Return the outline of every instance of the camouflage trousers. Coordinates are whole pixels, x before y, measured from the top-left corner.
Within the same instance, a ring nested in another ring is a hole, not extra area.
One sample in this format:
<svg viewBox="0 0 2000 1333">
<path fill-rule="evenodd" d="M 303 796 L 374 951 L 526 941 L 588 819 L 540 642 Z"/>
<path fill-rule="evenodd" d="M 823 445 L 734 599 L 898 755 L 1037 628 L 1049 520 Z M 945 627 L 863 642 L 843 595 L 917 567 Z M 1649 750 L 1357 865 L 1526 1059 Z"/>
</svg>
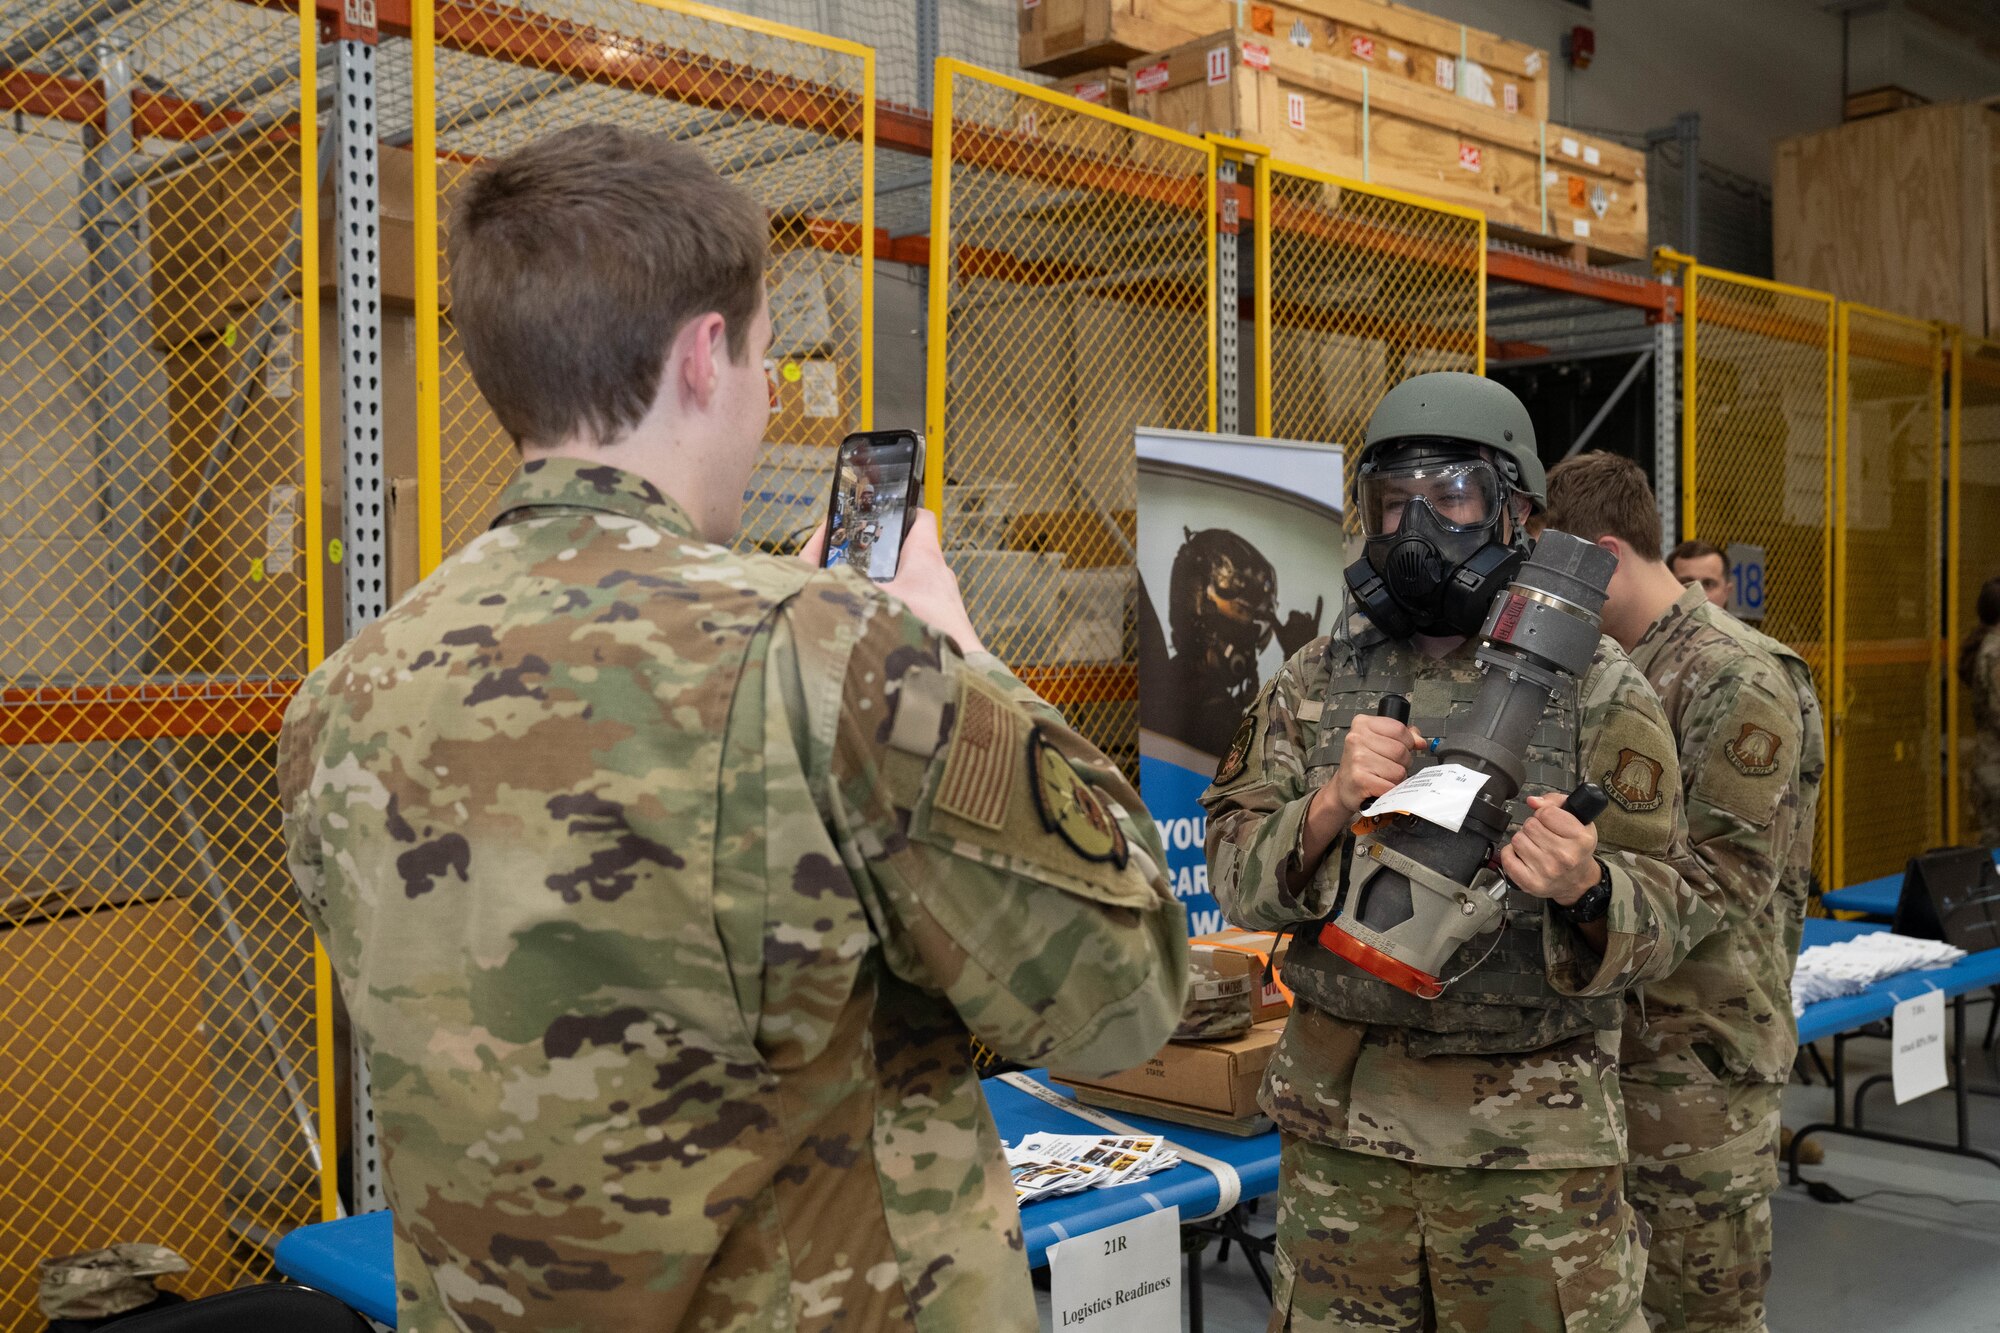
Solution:
<svg viewBox="0 0 2000 1333">
<path fill-rule="evenodd" d="M 1691 1053 L 1646 1063 L 1622 1081 L 1630 1146 L 1627 1182 L 1632 1201 L 1653 1227 L 1653 1243 L 1643 1296 L 1649 1328 L 1684 1333 L 1763 1333 L 1771 1254 L 1771 1196 L 1777 1186 L 1782 1085 L 1721 1082 Z"/>
<path fill-rule="evenodd" d="M 1646 1261 L 1647 1225 L 1623 1197 L 1621 1167 L 1521 1170 L 1432 1167 L 1350 1152 L 1287 1136 L 1282 1150 L 1273 1313 L 1267 1333 L 1323 1333 L 1328 1330 L 1453 1330 L 1469 1333 L 1645 1333 L 1639 1295 Z"/>
</svg>

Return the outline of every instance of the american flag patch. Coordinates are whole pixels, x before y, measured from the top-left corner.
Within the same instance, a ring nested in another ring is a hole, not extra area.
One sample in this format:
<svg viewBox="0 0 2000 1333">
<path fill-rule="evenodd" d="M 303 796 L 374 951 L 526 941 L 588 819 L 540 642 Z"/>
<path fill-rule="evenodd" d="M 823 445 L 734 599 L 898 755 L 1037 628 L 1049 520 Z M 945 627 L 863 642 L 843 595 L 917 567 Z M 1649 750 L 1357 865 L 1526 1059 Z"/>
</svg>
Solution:
<svg viewBox="0 0 2000 1333">
<path fill-rule="evenodd" d="M 944 772 L 934 803 L 937 809 L 995 831 L 1004 825 L 1015 786 L 1020 757 L 1014 714 L 986 691 L 968 682 L 961 686 L 957 715 L 949 744 Z"/>
</svg>

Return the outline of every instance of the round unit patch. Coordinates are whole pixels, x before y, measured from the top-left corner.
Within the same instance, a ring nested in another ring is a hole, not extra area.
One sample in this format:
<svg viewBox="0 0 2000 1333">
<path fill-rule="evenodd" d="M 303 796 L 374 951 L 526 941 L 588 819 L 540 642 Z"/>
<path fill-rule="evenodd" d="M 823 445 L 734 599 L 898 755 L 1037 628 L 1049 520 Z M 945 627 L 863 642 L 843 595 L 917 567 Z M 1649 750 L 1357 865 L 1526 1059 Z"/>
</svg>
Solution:
<svg viewBox="0 0 2000 1333">
<path fill-rule="evenodd" d="M 1037 810 L 1044 830 L 1058 835 L 1072 850 L 1088 861 L 1112 864 L 1122 870 L 1128 862 L 1128 848 L 1124 832 L 1100 800 L 1037 726 L 1031 731 L 1028 742 L 1028 758 Z"/>
</svg>

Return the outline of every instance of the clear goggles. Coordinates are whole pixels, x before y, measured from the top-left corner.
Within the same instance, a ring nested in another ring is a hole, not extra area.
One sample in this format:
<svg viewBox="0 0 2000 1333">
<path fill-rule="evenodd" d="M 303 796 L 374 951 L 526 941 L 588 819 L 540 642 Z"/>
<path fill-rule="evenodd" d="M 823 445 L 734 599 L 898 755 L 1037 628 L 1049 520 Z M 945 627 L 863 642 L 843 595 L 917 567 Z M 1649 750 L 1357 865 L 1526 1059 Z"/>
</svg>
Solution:
<svg viewBox="0 0 2000 1333">
<path fill-rule="evenodd" d="M 1414 463 L 1370 472 L 1359 479 L 1357 496 L 1365 532 L 1375 537 L 1399 524 L 1406 505 L 1413 500 L 1423 500 L 1443 527 L 1455 533 L 1485 527 L 1499 513 L 1505 491 L 1495 467 L 1482 459 Z"/>
</svg>

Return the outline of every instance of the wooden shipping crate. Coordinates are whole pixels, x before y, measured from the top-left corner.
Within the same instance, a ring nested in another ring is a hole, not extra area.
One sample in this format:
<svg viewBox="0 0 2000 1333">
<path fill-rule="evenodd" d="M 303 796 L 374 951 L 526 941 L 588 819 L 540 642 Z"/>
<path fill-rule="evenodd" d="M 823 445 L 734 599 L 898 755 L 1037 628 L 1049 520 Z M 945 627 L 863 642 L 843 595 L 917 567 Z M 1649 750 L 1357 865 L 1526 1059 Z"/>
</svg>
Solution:
<svg viewBox="0 0 2000 1333">
<path fill-rule="evenodd" d="M 1022 67 L 1049 75 L 1080 75 L 1094 65 L 1123 64 L 1235 24 L 1276 42 L 1372 68 L 1379 75 L 1436 88 L 1505 113 L 1537 122 L 1547 117 L 1550 62 L 1545 51 L 1383 0 L 1276 0 L 1238 5 L 1235 0 L 1026 0 L 1020 14 L 1020 58 Z"/>
<path fill-rule="evenodd" d="M 1777 145 L 1773 193 L 1774 271 L 1781 281 L 1826 291 L 1911 317 L 1953 323 L 1974 334 L 2000 334 L 2000 110 L 1977 103 L 1922 107 L 1874 117 L 1827 131 L 1782 141 Z"/>
<path fill-rule="evenodd" d="M 1647 254 L 1644 154 L 1546 122 L 1537 124 L 1472 104 L 1449 93 L 1393 78 L 1376 78 L 1362 66 L 1284 44 L 1241 29 L 1217 33 L 1131 65 L 1134 113 L 1178 131 L 1218 133 L 1266 145 L 1277 159 L 1475 209 L 1522 238 L 1580 247 L 1596 262 Z"/>
<path fill-rule="evenodd" d="M 1054 89 L 1082 101 L 1120 112 L 1130 112 L 1129 73 L 1124 64 L 1085 71 L 1058 79 Z"/>
</svg>

